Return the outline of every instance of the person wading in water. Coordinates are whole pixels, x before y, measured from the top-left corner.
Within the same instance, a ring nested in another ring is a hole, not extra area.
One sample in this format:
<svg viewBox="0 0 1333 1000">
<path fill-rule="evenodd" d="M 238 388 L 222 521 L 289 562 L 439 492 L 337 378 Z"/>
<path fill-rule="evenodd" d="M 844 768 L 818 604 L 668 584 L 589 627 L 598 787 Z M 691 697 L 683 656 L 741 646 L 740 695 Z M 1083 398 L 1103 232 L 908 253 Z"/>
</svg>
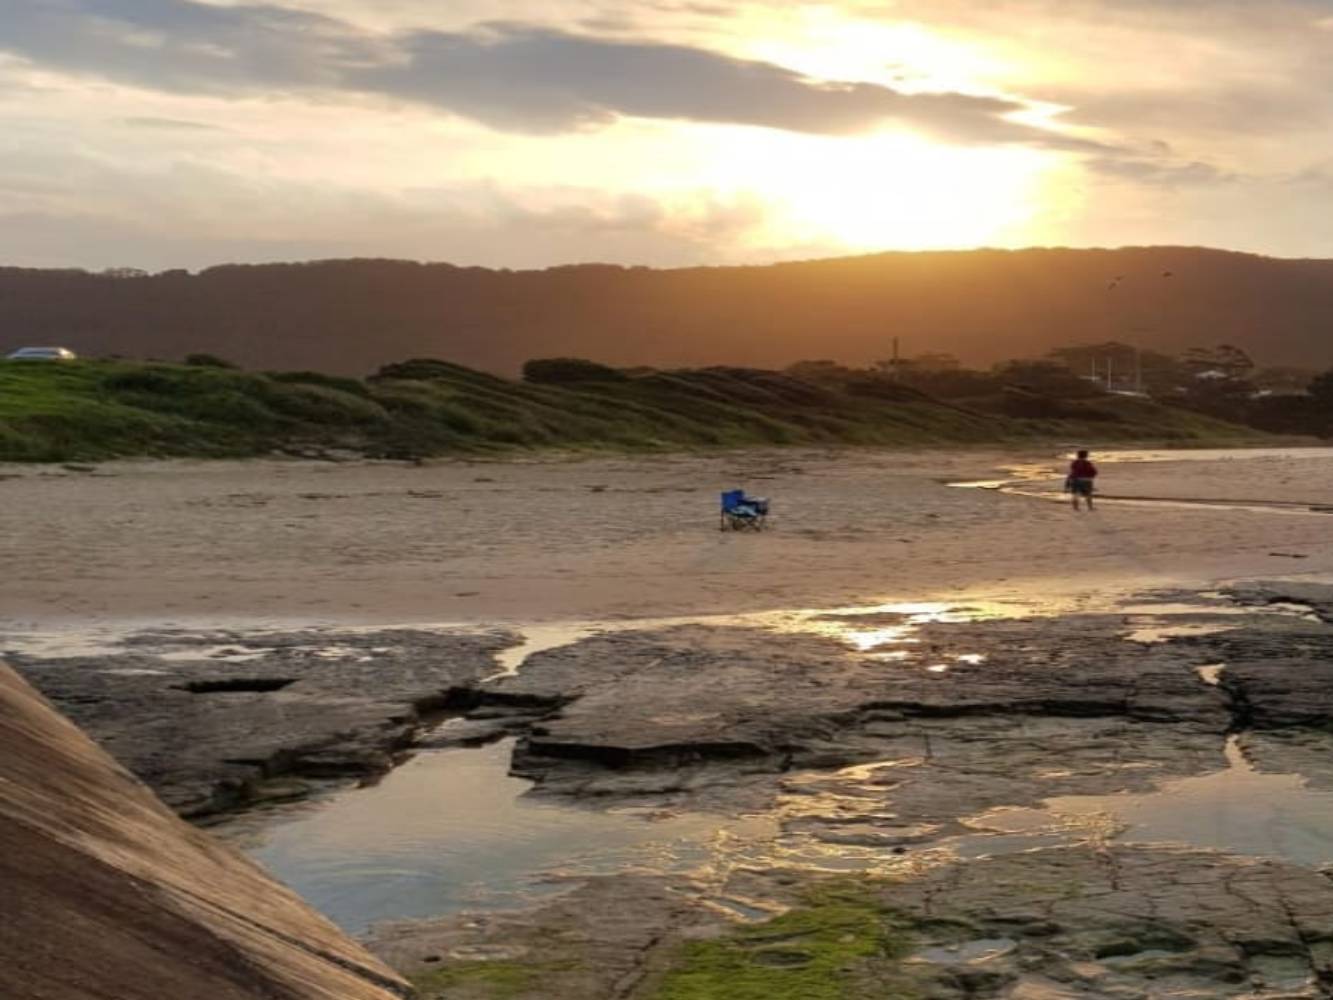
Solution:
<svg viewBox="0 0 1333 1000">
<path fill-rule="evenodd" d="M 1093 508 L 1094 482 L 1098 474 L 1097 468 L 1089 459 L 1088 450 L 1078 450 L 1076 459 L 1071 463 L 1065 489 L 1071 494 L 1073 510 L 1079 510 L 1080 496 L 1084 499 L 1090 512 Z"/>
</svg>

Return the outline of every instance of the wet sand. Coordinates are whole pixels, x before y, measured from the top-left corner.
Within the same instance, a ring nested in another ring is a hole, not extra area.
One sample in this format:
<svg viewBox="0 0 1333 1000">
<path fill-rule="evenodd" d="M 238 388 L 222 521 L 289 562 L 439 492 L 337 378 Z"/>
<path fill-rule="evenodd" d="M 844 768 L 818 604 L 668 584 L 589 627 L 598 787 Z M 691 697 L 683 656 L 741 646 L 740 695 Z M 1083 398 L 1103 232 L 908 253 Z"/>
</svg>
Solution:
<svg viewBox="0 0 1333 1000">
<path fill-rule="evenodd" d="M 1266 510 L 1107 503 L 1093 515 L 1074 516 L 1066 506 L 992 491 L 945 488 L 947 482 L 1058 474 L 1063 457 L 1052 449 L 1040 453 L 807 451 L 430 464 L 263 462 L 133 462 L 104 464 L 93 471 L 0 467 L 0 623 L 262 620 L 287 623 L 524 622 L 740 612 L 792 607 L 856 606 L 972 594 L 1027 600 L 1254 577 L 1333 573 L 1333 544 L 1324 515 Z M 1315 450 L 1104 456 L 1101 489 L 1115 495 L 1319 503 L 1333 497 L 1333 450 Z M 733 486 L 774 498 L 773 530 L 761 536 L 718 532 L 715 494 Z"/>
</svg>

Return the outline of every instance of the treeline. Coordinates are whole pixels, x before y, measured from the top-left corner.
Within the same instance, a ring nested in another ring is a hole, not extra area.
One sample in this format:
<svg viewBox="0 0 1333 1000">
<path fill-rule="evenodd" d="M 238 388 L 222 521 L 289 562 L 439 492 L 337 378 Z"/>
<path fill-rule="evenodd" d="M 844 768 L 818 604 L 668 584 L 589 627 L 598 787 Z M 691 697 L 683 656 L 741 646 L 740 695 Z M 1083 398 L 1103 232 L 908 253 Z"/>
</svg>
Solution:
<svg viewBox="0 0 1333 1000">
<path fill-rule="evenodd" d="M 249 369 L 306 369 L 361 376 L 404 357 L 445 357 L 471 367 L 513 376 L 528 358 L 565 354 L 594 358 L 617 367 L 693 368 L 724 364 L 779 370 L 802 358 L 833 356 L 860 367 L 886 356 L 895 337 L 907 353 L 948 352 L 982 368 L 1010 357 L 1040 357 L 1065 343 L 1121 341 L 1174 357 L 1199 342 L 1234 344 L 1265 363 L 1323 368 L 1333 364 L 1333 262 L 1271 259 L 1203 249 L 1159 247 L 1115 250 L 1047 250 L 897 253 L 763 266 L 658 270 L 594 264 L 517 272 L 389 260 L 352 260 L 216 267 L 194 274 L 181 270 L 150 274 L 121 269 L 106 273 L 0 268 L 0 349 L 33 344 L 65 345 L 85 355 L 179 360 L 192 351 L 228 356 Z"/>
<path fill-rule="evenodd" d="M 787 372 L 826 384 L 847 386 L 868 378 L 886 378 L 938 398 L 1015 417 L 1059 418 L 1073 401 L 1118 396 L 1149 398 L 1163 405 L 1276 434 L 1333 437 L 1333 372 L 1297 366 L 1258 367 L 1246 351 L 1232 344 L 1190 348 L 1177 356 L 1141 349 L 1120 341 L 1056 347 L 1043 358 L 1006 360 L 985 369 L 965 368 L 954 355 L 938 352 L 878 362 L 863 370 L 828 361 L 803 361 L 788 367 Z"/>
</svg>

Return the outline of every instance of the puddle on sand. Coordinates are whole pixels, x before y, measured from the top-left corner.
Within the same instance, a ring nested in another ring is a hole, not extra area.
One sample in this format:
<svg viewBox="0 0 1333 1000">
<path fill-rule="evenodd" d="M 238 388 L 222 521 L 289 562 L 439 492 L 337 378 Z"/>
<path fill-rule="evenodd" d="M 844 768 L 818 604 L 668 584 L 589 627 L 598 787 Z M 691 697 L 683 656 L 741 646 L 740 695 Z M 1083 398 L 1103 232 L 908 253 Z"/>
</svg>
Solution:
<svg viewBox="0 0 1333 1000">
<path fill-rule="evenodd" d="M 1123 635 L 1127 641 L 1148 645 L 1162 644 L 1176 638 L 1198 637 L 1236 630 L 1241 625 L 1234 623 L 1172 623 L 1167 620 L 1150 618 L 1135 623 L 1131 630 Z"/>
<path fill-rule="evenodd" d="M 1333 448 L 1303 448 L 1142 450 L 1138 451 L 1102 451 L 1093 456 L 1101 464 L 1139 464 L 1192 461 L 1244 461 L 1297 458 L 1303 461 L 1333 458 Z M 987 490 L 1042 500 L 1067 502 L 1067 496 L 1060 487 L 1064 477 L 1065 463 L 1074 456 L 1072 451 L 1052 459 L 1050 463 L 1033 463 L 1003 467 L 1007 478 L 947 482 L 947 486 L 954 488 Z M 1220 499 L 1176 497 L 1119 496 L 1103 494 L 1098 499 L 1122 506 L 1144 506 L 1192 509 L 1203 507 L 1227 510 L 1305 515 L 1325 515 L 1333 513 L 1333 508 L 1308 502 L 1255 499 Z"/>
<path fill-rule="evenodd" d="M 1323 865 L 1333 859 L 1333 792 L 1310 789 L 1301 775 L 1260 773 L 1251 767 L 1233 735 L 1226 743 L 1227 769 L 1202 776 L 1172 780 L 1151 793 L 1056 797 L 1045 801 L 1044 808 L 1000 808 L 972 818 L 967 824 L 986 833 L 965 836 L 950 844 L 960 856 L 971 857 L 1004 852 L 989 834 L 1037 838 L 1046 846 L 1053 837 L 1059 842 L 1115 839 L 1125 843 L 1166 844 L 1259 857 L 1276 858 L 1303 865 Z"/>
<path fill-rule="evenodd" d="M 1176 638 L 1210 635 L 1245 627 L 1248 623 L 1241 619 L 1264 618 L 1279 618 L 1319 623 L 1320 619 L 1309 606 L 1286 602 L 1276 602 L 1254 606 L 1235 603 L 1190 603 L 1178 601 L 1154 603 L 1135 603 L 1123 605 L 1115 610 L 1126 615 L 1126 623 L 1130 628 L 1123 636 L 1128 641 L 1146 644 L 1164 643 Z M 1213 596 L 1200 594 L 1201 599 Z"/>
<path fill-rule="evenodd" d="M 904 649 L 920 642 L 914 635 L 922 625 L 1058 615 L 1075 609 L 1070 602 L 1049 601 L 1039 606 L 1015 602 L 973 600 L 964 602 L 897 602 L 860 606 L 788 609 L 732 615 L 541 622 L 496 622 L 493 626 L 516 635 L 519 641 L 495 655 L 496 670 L 483 679 L 488 682 L 515 675 L 531 655 L 572 645 L 598 635 L 689 626 L 752 628 L 780 635 L 823 635 L 871 658 L 889 662 L 909 660 L 913 654 Z M 393 651 L 391 647 L 370 648 L 338 640 L 345 636 L 401 631 L 441 634 L 477 634 L 476 624 L 433 622 L 385 623 L 373 626 L 256 619 L 249 623 L 201 621 L 187 623 L 130 622 L 55 630 L 21 627 L 0 636 L 0 650 L 40 659 L 108 657 L 133 652 L 170 663 L 239 662 L 258 659 L 282 650 L 323 659 L 356 659 L 364 662 Z M 979 656 L 957 658 L 964 663 L 981 662 Z"/>
<path fill-rule="evenodd" d="M 349 791 L 292 810 L 274 824 L 275 813 L 259 814 L 218 829 L 327 916 L 349 931 L 359 933 L 378 921 L 511 907 L 556 890 L 557 878 L 645 868 L 660 872 L 694 871 L 730 858 L 744 858 L 745 845 L 772 837 L 774 822 L 763 818 L 724 819 L 703 814 L 646 814 L 641 811 L 596 812 L 522 796 L 532 783 L 507 775 L 514 740 L 507 740 L 478 749 L 424 752 L 389 774 L 377 786 Z"/>
<path fill-rule="evenodd" d="M 260 659 L 275 651 L 273 647 L 252 647 L 242 648 L 228 644 L 229 645 L 189 646 L 176 648 L 156 647 L 148 647 L 144 650 L 159 659 L 169 662 L 190 663 L 203 660 L 209 661 L 244 662 Z"/>
</svg>

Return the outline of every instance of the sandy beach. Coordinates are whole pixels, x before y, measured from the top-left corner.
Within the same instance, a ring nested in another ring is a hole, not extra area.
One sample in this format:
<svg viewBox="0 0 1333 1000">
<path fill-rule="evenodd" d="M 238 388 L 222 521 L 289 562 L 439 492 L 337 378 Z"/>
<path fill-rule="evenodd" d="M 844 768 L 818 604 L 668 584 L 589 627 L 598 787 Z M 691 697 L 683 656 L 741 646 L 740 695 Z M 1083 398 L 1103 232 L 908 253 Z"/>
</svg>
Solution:
<svg viewBox="0 0 1333 1000">
<path fill-rule="evenodd" d="M 1076 515 L 1059 503 L 946 483 L 1050 474 L 1041 488 L 1057 488 L 1063 454 L 1052 449 L 1027 453 L 818 451 L 436 463 L 416 467 L 393 463 L 235 462 L 119 462 L 86 469 L 15 467 L 1 468 L 0 618 L 11 624 L 256 619 L 304 622 L 541 622 L 875 604 L 974 593 L 1029 601 L 1257 576 L 1315 576 L 1333 571 L 1333 545 L 1325 515 L 1294 510 L 1105 503 L 1094 515 Z M 1209 453 L 1131 453 L 1104 455 L 1101 488 L 1107 495 L 1319 505 L 1333 497 L 1333 455 L 1315 449 Z M 772 530 L 762 535 L 719 533 L 716 493 L 734 486 L 773 498 Z"/>
</svg>

